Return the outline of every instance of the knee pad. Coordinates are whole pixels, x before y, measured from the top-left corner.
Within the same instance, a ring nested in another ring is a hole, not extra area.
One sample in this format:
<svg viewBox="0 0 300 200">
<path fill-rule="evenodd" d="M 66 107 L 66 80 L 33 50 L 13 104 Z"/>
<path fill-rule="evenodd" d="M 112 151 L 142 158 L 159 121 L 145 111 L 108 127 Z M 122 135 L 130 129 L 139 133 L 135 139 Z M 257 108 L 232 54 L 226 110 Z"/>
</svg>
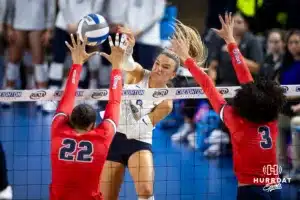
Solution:
<svg viewBox="0 0 300 200">
<path fill-rule="evenodd" d="M 7 64 L 6 73 L 6 79 L 10 81 L 15 81 L 18 77 L 20 67 L 20 63 L 15 64 L 10 62 Z"/>
<path fill-rule="evenodd" d="M 38 82 L 46 82 L 48 79 L 48 72 L 47 74 L 48 69 L 48 65 L 45 63 L 43 64 L 36 64 L 34 65 L 35 69 L 34 71 L 35 79 Z"/>
<path fill-rule="evenodd" d="M 49 78 L 53 80 L 61 81 L 63 78 L 63 70 L 64 66 L 63 63 L 58 63 L 52 62 L 54 63 L 51 63 L 49 71 Z"/>
<path fill-rule="evenodd" d="M 101 62 L 101 56 L 99 55 L 93 55 L 88 61 L 88 67 L 90 71 L 97 71 L 99 69 Z"/>
<path fill-rule="evenodd" d="M 294 133 L 296 132 L 300 134 L 300 116 L 295 116 L 297 117 L 293 117 L 291 120 L 291 132 Z"/>
</svg>

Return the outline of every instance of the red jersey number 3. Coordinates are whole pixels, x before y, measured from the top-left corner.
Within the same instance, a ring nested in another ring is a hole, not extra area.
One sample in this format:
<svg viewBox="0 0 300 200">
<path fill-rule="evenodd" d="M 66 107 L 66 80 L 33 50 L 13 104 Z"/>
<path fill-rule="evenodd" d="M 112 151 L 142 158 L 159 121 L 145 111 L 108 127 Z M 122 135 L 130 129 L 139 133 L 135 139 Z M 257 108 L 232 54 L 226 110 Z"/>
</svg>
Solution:
<svg viewBox="0 0 300 200">
<path fill-rule="evenodd" d="M 59 159 L 64 161 L 83 162 L 91 162 L 93 161 L 93 157 L 92 155 L 94 151 L 93 146 L 93 145 L 90 141 L 84 140 L 77 142 L 76 140 L 68 138 L 62 140 L 62 145 L 63 145 L 59 150 Z"/>
</svg>

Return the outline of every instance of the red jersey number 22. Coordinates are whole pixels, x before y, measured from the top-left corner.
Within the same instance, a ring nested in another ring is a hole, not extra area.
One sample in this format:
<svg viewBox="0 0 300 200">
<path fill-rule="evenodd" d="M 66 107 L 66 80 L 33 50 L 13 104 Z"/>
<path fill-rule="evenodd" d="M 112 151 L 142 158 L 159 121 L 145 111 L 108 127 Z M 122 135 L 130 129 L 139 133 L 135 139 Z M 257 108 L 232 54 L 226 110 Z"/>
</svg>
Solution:
<svg viewBox="0 0 300 200">
<path fill-rule="evenodd" d="M 93 145 L 90 141 L 84 140 L 77 142 L 73 139 L 68 138 L 64 139 L 63 138 L 62 145 L 63 145 L 59 150 L 59 155 L 58 155 L 60 160 L 68 161 L 83 162 L 92 162 L 93 158 L 92 155 L 94 150 L 93 149 Z"/>
</svg>

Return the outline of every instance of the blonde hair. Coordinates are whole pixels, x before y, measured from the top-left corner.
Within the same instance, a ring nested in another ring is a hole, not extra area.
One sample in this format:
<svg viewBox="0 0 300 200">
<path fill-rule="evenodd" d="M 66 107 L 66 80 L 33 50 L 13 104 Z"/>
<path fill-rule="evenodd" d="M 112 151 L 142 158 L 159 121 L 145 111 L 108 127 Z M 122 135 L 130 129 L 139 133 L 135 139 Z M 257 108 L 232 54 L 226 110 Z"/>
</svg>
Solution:
<svg viewBox="0 0 300 200">
<path fill-rule="evenodd" d="M 207 49 L 203 43 L 200 36 L 199 32 L 195 29 L 184 24 L 178 20 L 176 20 L 177 24 L 173 27 L 175 28 L 175 32 L 172 39 L 176 39 L 181 40 L 186 44 L 188 44 L 189 50 L 189 55 L 196 61 L 199 66 L 203 66 L 206 61 L 207 57 Z"/>
</svg>

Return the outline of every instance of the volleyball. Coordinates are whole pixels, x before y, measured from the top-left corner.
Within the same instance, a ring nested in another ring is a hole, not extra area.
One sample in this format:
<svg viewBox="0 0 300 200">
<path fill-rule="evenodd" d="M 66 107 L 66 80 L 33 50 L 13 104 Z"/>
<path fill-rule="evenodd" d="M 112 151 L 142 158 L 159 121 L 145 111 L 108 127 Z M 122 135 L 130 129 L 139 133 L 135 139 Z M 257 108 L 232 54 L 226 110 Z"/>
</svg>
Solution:
<svg viewBox="0 0 300 200">
<path fill-rule="evenodd" d="M 88 15 L 87 15 L 81 19 L 78 25 L 77 32 L 81 41 L 83 41 L 85 36 L 86 36 L 88 41 L 87 45 L 91 46 L 95 46 L 100 44 L 104 42 L 107 38 L 109 34 L 109 27 L 105 18 L 102 16 L 98 14 L 90 14 Z"/>
</svg>

